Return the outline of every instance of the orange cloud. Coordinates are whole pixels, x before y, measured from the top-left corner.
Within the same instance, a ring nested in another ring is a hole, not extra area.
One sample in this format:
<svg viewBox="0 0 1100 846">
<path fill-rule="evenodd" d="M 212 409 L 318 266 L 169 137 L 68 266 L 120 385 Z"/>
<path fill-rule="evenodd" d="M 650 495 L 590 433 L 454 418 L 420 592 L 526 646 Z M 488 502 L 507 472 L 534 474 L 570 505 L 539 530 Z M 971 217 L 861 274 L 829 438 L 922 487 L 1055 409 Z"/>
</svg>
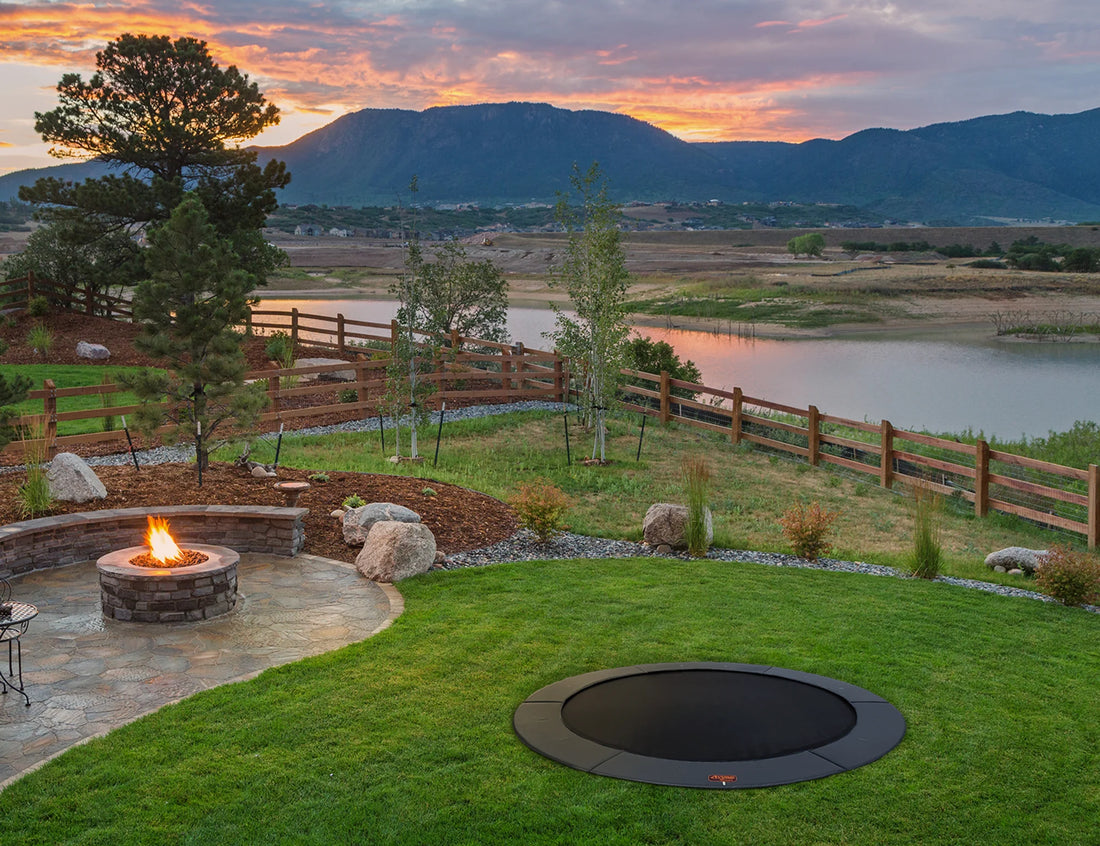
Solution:
<svg viewBox="0 0 1100 846">
<path fill-rule="evenodd" d="M 811 28 L 824 25 L 847 18 L 848 14 L 838 14 L 826 18 L 818 19 L 808 19 L 798 23 L 798 28 Z"/>
</svg>

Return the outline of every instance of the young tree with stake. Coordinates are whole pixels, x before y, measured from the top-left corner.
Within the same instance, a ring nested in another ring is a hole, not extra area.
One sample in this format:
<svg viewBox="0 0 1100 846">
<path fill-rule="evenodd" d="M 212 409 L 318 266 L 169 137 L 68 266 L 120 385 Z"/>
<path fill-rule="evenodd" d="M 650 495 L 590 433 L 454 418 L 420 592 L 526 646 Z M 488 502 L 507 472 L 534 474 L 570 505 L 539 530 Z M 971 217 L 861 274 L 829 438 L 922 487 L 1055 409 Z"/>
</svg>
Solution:
<svg viewBox="0 0 1100 846">
<path fill-rule="evenodd" d="M 571 318 L 558 309 L 556 331 L 553 335 L 559 349 L 583 367 L 584 379 L 583 403 L 587 404 L 594 430 L 592 460 L 606 461 L 606 413 L 616 400 L 628 333 L 625 305 L 628 279 L 619 227 L 620 207 L 608 199 L 606 182 L 596 162 L 582 175 L 575 164 L 571 177 L 572 193 L 559 198 L 555 216 L 558 222 L 570 235 L 564 261 L 555 271 L 555 283 L 566 286 L 576 316 Z"/>
</svg>

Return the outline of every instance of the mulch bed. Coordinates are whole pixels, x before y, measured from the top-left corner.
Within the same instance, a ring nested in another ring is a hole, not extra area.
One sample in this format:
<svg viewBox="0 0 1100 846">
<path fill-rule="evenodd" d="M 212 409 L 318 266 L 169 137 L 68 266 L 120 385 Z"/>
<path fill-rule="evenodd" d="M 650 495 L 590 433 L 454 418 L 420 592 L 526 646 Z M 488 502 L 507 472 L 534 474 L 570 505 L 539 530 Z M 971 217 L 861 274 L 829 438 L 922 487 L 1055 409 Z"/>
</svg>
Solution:
<svg viewBox="0 0 1100 846">
<path fill-rule="evenodd" d="M 306 540 L 303 552 L 353 563 L 360 548 L 345 545 L 339 522 L 330 515 L 350 494 L 357 494 L 367 502 L 392 502 L 415 511 L 435 536 L 438 549 L 450 554 L 490 545 L 511 536 L 518 528 L 513 511 L 505 503 L 480 493 L 449 484 L 408 477 L 344 472 L 328 472 L 329 482 L 310 482 L 311 488 L 300 496 L 298 506 L 310 509 L 305 519 Z M 252 477 L 248 472 L 231 464 L 215 463 L 204 474 L 200 489 L 194 464 L 160 464 L 136 470 L 131 466 L 99 466 L 92 468 L 108 490 L 108 498 L 87 503 L 56 503 L 50 515 L 113 508 L 219 504 L 283 506 L 286 498 L 272 486 L 279 481 L 307 481 L 311 471 L 279 467 L 277 479 Z M 24 479 L 22 472 L 0 475 L 0 526 L 21 520 L 15 491 Z"/>
</svg>

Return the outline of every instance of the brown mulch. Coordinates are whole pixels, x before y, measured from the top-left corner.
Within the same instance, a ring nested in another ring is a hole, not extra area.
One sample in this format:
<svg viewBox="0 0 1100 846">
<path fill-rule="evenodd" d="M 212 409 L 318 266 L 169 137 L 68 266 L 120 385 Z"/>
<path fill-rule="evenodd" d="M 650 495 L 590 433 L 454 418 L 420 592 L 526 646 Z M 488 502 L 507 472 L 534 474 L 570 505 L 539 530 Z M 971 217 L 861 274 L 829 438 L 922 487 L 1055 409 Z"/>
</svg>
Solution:
<svg viewBox="0 0 1100 846">
<path fill-rule="evenodd" d="M 311 488 L 300 496 L 298 506 L 310 509 L 305 518 L 306 537 L 303 552 L 353 563 L 361 547 L 349 547 L 344 543 L 339 522 L 330 515 L 350 494 L 357 494 L 367 502 L 392 502 L 414 510 L 435 536 L 438 549 L 450 554 L 490 545 L 511 536 L 518 527 L 511 507 L 487 495 L 449 484 L 408 477 L 331 471 L 327 482 L 310 482 Z M 286 498 L 272 487 L 276 481 L 307 481 L 311 471 L 279 467 L 277 479 L 252 477 L 248 472 L 233 465 L 218 463 L 205 470 L 201 489 L 194 464 L 161 464 L 135 470 L 133 466 L 98 466 L 92 468 L 108 490 L 108 498 L 82 504 L 57 502 L 50 515 L 113 508 L 216 504 L 283 506 Z M 19 472 L 0 476 L 0 526 L 21 520 L 15 490 L 26 478 Z M 435 492 L 434 496 L 424 492 L 429 488 Z"/>
</svg>

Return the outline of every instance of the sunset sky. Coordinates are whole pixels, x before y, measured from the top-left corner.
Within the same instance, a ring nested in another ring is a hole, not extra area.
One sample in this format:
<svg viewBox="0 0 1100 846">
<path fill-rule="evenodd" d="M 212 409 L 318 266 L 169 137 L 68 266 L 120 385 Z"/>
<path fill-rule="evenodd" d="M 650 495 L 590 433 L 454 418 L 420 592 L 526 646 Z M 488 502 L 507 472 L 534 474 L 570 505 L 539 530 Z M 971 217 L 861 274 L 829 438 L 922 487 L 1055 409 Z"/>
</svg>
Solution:
<svg viewBox="0 0 1100 846">
<path fill-rule="evenodd" d="M 839 138 L 868 127 L 908 128 L 1018 110 L 1066 114 L 1100 106 L 1100 15 L 1093 0 L 864 0 L 384 0 L 253 0 L 94 0 L 87 2 L 0 0 L 0 172 L 55 163 L 34 131 L 34 113 L 57 105 L 54 87 L 64 72 L 93 73 L 95 52 L 123 32 L 194 36 L 206 41 L 220 65 L 237 64 L 282 111 L 282 124 L 258 139 L 263 144 L 284 144 L 349 112 L 365 108 L 423 109 L 431 106 L 520 100 L 620 112 L 648 121 L 686 140 L 804 140 L 816 137 Z"/>
</svg>

